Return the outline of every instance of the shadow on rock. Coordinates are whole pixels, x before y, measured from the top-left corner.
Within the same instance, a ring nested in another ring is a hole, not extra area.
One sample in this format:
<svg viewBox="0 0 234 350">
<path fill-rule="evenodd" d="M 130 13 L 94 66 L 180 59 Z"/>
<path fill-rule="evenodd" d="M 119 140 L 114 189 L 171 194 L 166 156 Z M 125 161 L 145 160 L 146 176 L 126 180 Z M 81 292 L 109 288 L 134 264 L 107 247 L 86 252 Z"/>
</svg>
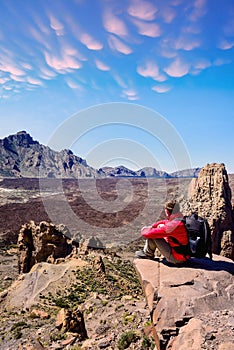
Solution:
<svg viewBox="0 0 234 350">
<path fill-rule="evenodd" d="M 187 268 L 202 269 L 210 271 L 224 271 L 228 272 L 233 275 L 234 275 L 234 263 L 228 261 L 222 260 L 211 260 L 208 258 L 192 258 L 180 266 L 181 267 Z M 168 263 L 165 259 L 163 259 L 162 263 L 167 266 L 177 268 L 179 266 Z"/>
</svg>

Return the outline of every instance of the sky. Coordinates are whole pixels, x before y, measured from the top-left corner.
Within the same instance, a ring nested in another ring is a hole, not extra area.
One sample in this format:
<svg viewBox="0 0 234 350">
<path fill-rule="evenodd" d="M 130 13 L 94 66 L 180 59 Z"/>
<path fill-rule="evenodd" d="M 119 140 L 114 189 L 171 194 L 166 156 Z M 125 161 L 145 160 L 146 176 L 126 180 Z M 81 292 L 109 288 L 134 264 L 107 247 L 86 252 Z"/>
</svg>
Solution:
<svg viewBox="0 0 234 350">
<path fill-rule="evenodd" d="M 124 165 L 132 169 L 137 169 L 147 166 L 170 172 L 189 167 L 201 167 L 212 162 L 225 163 L 228 173 L 234 173 L 234 161 L 233 157 L 234 143 L 233 131 L 234 123 L 234 4 L 232 0 L 76 0 L 0 0 L 0 139 L 25 129 L 36 141 L 59 150 L 67 147 L 83 158 L 93 167 Z"/>
</svg>

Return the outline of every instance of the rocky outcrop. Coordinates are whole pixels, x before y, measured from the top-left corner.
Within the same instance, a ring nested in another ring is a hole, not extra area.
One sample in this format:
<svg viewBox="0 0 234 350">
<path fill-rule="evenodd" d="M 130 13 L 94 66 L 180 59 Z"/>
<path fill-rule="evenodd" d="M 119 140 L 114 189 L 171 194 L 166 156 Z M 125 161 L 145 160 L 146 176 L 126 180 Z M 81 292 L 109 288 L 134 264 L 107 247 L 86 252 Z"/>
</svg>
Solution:
<svg viewBox="0 0 234 350">
<path fill-rule="evenodd" d="M 190 264 L 186 267 L 170 267 L 162 262 L 147 260 L 136 259 L 134 263 L 139 276 L 152 317 L 152 321 L 156 329 L 157 334 L 156 343 L 158 341 L 157 350 L 179 350 L 215 349 L 221 350 L 225 342 L 234 342 L 234 335 L 233 331 L 234 323 L 234 263 L 229 259 L 214 255 L 214 261 L 207 259 L 191 259 Z"/>
<path fill-rule="evenodd" d="M 17 245 L 18 245 L 19 271 L 20 273 L 24 273 L 29 272 L 33 265 L 40 262 L 48 262 L 53 263 L 70 255 L 76 248 L 71 239 L 69 232 L 66 227 L 62 225 L 56 226 L 53 224 L 45 222 L 41 222 L 38 226 L 32 221 L 28 223 L 23 225 L 19 233 Z"/>
<path fill-rule="evenodd" d="M 57 315 L 56 326 L 59 330 L 60 328 L 62 332 L 70 332 L 75 333 L 79 336 L 79 340 L 83 340 L 87 338 L 87 332 L 85 327 L 84 316 L 82 311 L 78 309 L 66 309 L 62 308 Z"/>
<path fill-rule="evenodd" d="M 224 164 L 218 164 L 214 163 L 212 164 L 208 164 L 203 168 L 201 170 L 197 179 L 192 179 L 188 192 L 188 197 L 186 202 L 182 203 L 182 210 L 186 215 L 192 212 L 196 212 L 201 216 L 207 218 L 208 221 L 211 228 L 213 245 L 213 252 L 230 258 L 234 260 L 234 215 L 231 200 L 231 191 L 228 180 L 228 175 Z"/>
</svg>

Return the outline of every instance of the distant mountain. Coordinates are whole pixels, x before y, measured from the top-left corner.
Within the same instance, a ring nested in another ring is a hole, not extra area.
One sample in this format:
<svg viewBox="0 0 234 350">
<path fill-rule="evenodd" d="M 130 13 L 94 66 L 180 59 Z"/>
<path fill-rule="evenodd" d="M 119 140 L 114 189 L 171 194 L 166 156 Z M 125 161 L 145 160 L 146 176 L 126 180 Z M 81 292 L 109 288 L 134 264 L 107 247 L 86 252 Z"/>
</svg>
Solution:
<svg viewBox="0 0 234 350">
<path fill-rule="evenodd" d="M 154 169 L 156 168 L 149 167 L 145 167 L 137 171 L 137 175 L 142 177 L 146 177 L 163 178 L 171 178 L 172 176 L 166 172 L 158 170 Z"/>
<path fill-rule="evenodd" d="M 173 177 L 198 177 L 199 171 L 200 173 L 201 168 L 193 168 L 191 169 L 187 169 L 174 172 L 170 174 Z"/>
<path fill-rule="evenodd" d="M 134 171 L 123 166 L 111 167 L 104 167 L 97 170 L 88 165 L 85 160 L 78 156 L 74 155 L 71 150 L 66 149 L 59 152 L 41 144 L 33 139 L 26 131 L 21 131 L 0 140 L 0 176 L 5 177 L 28 177 L 63 178 L 77 178 L 120 177 L 162 178 L 185 177 L 197 177 L 200 168 L 179 171 L 169 174 L 151 167 L 145 167 L 139 170 Z"/>
<path fill-rule="evenodd" d="M 52 150 L 47 146 L 41 145 L 38 141 L 34 141 L 32 137 L 25 131 L 21 131 L 16 134 L 9 136 L 0 141 L 0 175 L 4 177 L 42 177 L 55 178 L 59 177 L 68 178 L 87 177 L 98 177 L 104 175 L 100 172 L 87 165 L 86 161 L 79 157 L 73 154 L 71 150 L 63 150 L 59 152 Z"/>
<path fill-rule="evenodd" d="M 98 170 L 105 172 L 106 176 L 115 177 L 127 177 L 131 176 L 135 177 L 139 176 L 136 171 L 134 171 L 123 166 L 119 166 L 115 167 L 104 167 Z"/>
</svg>

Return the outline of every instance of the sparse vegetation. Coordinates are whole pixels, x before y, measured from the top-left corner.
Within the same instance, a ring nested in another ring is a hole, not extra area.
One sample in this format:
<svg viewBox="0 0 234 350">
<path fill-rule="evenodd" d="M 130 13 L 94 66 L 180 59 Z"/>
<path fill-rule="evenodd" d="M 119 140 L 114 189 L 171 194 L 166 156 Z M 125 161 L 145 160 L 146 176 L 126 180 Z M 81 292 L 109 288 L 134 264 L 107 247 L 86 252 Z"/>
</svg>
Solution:
<svg viewBox="0 0 234 350">
<path fill-rule="evenodd" d="M 103 259 L 105 266 L 106 272 L 102 279 L 100 277 L 100 273 L 91 266 L 89 266 L 76 270 L 76 276 L 77 282 L 72 285 L 72 287 L 67 294 L 56 296 L 47 295 L 47 298 L 55 305 L 62 308 L 71 308 L 82 304 L 91 294 L 93 292 L 103 295 L 109 295 L 111 299 L 120 300 L 123 295 L 130 294 L 136 297 L 142 294 L 142 290 L 133 266 L 130 261 L 118 259 L 109 260 L 106 258 Z M 106 305 L 108 302 L 103 299 L 102 303 Z"/>
<path fill-rule="evenodd" d="M 139 335 L 134 331 L 131 330 L 131 331 L 126 332 L 122 334 L 118 341 L 118 342 L 117 346 L 119 350 L 123 350 L 128 348 L 130 345 L 132 343 L 139 339 Z"/>
</svg>

